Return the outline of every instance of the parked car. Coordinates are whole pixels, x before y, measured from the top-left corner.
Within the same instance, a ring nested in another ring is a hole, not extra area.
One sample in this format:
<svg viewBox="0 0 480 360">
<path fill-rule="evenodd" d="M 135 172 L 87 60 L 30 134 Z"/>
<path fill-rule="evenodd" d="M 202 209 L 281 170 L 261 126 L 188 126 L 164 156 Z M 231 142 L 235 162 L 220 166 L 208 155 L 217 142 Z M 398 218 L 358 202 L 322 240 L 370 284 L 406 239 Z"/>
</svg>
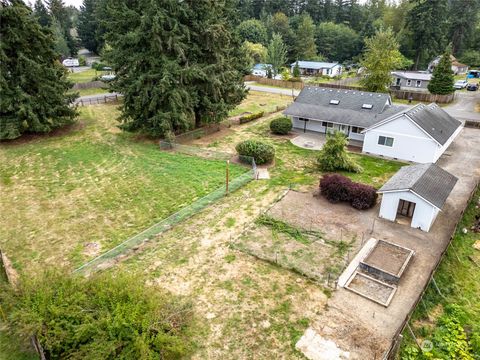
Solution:
<svg viewBox="0 0 480 360">
<path fill-rule="evenodd" d="M 63 60 L 62 64 L 67 67 L 74 67 L 79 66 L 79 60 L 75 58 L 68 58 L 64 60 Z"/>
<path fill-rule="evenodd" d="M 460 90 L 466 88 L 468 84 L 468 81 L 466 80 L 459 80 L 457 81 L 456 81 L 453 87 L 456 89 Z"/>
<path fill-rule="evenodd" d="M 99 78 L 103 81 L 110 81 L 114 79 L 115 79 L 116 75 L 114 74 L 105 74 L 107 75 L 103 75 Z"/>
<path fill-rule="evenodd" d="M 475 83 L 469 83 L 466 88 L 469 91 L 477 91 L 479 87 L 479 85 Z"/>
</svg>

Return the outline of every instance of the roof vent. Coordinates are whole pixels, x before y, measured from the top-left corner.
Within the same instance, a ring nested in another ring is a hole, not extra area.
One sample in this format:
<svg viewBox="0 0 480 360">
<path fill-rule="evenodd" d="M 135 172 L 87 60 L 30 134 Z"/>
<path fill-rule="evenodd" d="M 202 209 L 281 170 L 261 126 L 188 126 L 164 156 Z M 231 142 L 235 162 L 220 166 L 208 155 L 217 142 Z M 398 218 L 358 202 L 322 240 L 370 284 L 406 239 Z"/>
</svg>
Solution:
<svg viewBox="0 0 480 360">
<path fill-rule="evenodd" d="M 362 107 L 362 109 L 372 109 L 373 107 L 373 105 L 371 104 L 363 104 Z"/>
<path fill-rule="evenodd" d="M 338 100 L 332 99 L 331 101 L 330 99 L 330 104 L 337 105 L 338 105 L 340 101 Z"/>
</svg>

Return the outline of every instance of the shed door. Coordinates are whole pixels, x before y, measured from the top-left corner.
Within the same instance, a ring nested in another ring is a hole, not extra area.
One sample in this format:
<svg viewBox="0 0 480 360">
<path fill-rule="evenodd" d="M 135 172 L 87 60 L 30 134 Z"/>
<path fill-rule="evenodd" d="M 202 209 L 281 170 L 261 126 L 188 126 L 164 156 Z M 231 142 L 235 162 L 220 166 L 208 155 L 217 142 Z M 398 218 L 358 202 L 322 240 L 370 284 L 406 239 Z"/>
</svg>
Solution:
<svg viewBox="0 0 480 360">
<path fill-rule="evenodd" d="M 415 203 L 400 199 L 397 211 L 397 213 L 403 216 L 409 217 L 413 217 L 414 212 L 415 208 Z"/>
</svg>

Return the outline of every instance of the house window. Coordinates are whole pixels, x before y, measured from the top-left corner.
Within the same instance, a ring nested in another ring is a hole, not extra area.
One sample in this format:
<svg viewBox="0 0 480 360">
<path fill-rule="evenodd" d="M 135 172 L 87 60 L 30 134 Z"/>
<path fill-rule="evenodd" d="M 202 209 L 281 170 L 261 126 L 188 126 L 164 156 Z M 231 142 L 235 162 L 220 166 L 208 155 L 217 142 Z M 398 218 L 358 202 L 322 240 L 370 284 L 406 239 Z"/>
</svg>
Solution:
<svg viewBox="0 0 480 360">
<path fill-rule="evenodd" d="M 416 83 L 416 87 L 421 87 L 422 80 L 421 82 L 421 80 L 417 80 Z"/>
<path fill-rule="evenodd" d="M 391 147 L 393 146 L 394 138 L 391 137 L 379 136 L 378 140 L 378 144 L 386 146 Z"/>
<path fill-rule="evenodd" d="M 400 86 L 401 82 L 401 80 L 402 79 L 398 78 L 396 80 L 396 85 L 399 86 Z"/>
<path fill-rule="evenodd" d="M 309 119 L 300 117 L 301 118 L 297 118 L 301 121 L 302 121 L 306 122 L 310 120 Z"/>
<path fill-rule="evenodd" d="M 411 80 L 407 80 L 406 82 L 406 86 L 411 86 Z"/>
<path fill-rule="evenodd" d="M 322 126 L 328 128 L 326 127 L 333 128 L 333 123 L 329 122 L 324 122 L 326 121 L 322 122 Z"/>
<path fill-rule="evenodd" d="M 352 125 L 351 132 L 354 133 L 360 134 L 364 129 L 365 128 L 353 126 Z"/>
</svg>

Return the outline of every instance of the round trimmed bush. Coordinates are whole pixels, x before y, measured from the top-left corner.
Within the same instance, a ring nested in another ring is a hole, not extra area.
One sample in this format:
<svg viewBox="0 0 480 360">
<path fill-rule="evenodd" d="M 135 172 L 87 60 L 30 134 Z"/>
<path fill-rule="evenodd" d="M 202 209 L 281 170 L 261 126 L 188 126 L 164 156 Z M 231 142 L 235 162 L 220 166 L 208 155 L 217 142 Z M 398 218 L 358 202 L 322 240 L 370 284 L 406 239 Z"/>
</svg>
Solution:
<svg viewBox="0 0 480 360">
<path fill-rule="evenodd" d="M 290 118 L 285 117 L 281 117 L 279 118 L 273 119 L 270 123 L 270 130 L 275 134 L 281 135 L 285 135 L 289 133 L 292 128 L 292 123 L 290 119 Z"/>
<path fill-rule="evenodd" d="M 239 155 L 253 157 L 257 165 L 258 164 L 264 164 L 270 162 L 274 159 L 275 154 L 275 150 L 273 146 L 264 142 L 256 140 L 246 140 L 236 145 L 236 150 Z"/>
</svg>

